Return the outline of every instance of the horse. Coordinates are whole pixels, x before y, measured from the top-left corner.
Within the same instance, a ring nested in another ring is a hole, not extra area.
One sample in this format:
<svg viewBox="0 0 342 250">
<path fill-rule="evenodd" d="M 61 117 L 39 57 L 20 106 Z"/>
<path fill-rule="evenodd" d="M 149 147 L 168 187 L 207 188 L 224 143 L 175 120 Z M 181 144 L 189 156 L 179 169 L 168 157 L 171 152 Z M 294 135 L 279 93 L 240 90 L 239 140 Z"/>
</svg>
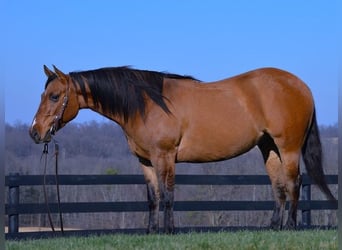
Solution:
<svg viewBox="0 0 342 250">
<path fill-rule="evenodd" d="M 275 204 L 270 227 L 276 230 L 296 228 L 297 210 L 301 181 L 299 164 L 301 155 L 308 173 L 329 200 L 336 200 L 326 183 L 322 163 L 322 151 L 312 93 L 305 83 L 296 76 L 286 71 L 275 68 L 261 68 L 215 82 L 204 83 L 191 76 L 136 69 L 127 66 L 103 68 L 92 70 L 64 73 L 53 65 L 53 71 L 44 65 L 44 69 L 47 79 L 38 109 L 28 133 L 36 143 L 48 143 L 56 132 L 77 116 L 79 109 L 90 109 L 106 117 L 120 125 L 124 132 L 131 152 L 138 158 L 147 186 L 147 197 L 149 210 L 148 233 L 155 233 L 159 231 L 159 207 L 161 202 L 164 206 L 164 233 L 174 233 L 173 207 L 174 203 L 175 163 L 182 162 L 200 163 L 224 160 L 239 156 L 256 146 L 260 149 L 271 183 Z M 289 201 L 288 220 L 283 224 L 286 200 Z"/>
</svg>

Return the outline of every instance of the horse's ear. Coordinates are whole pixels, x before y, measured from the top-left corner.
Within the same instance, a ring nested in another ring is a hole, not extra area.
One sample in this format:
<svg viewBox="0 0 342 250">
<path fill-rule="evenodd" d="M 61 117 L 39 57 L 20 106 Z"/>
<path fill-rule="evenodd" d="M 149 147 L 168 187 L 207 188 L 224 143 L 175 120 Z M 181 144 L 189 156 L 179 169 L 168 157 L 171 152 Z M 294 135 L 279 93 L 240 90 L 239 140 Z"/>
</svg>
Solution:
<svg viewBox="0 0 342 250">
<path fill-rule="evenodd" d="M 61 71 L 54 65 L 53 66 L 54 70 L 58 78 L 64 82 L 68 81 L 67 80 L 67 78 L 66 74 L 65 74 Z"/>
<path fill-rule="evenodd" d="M 53 75 L 55 75 L 55 73 L 49 69 L 46 65 L 42 66 L 44 67 L 44 71 L 47 77 L 49 77 Z"/>
</svg>

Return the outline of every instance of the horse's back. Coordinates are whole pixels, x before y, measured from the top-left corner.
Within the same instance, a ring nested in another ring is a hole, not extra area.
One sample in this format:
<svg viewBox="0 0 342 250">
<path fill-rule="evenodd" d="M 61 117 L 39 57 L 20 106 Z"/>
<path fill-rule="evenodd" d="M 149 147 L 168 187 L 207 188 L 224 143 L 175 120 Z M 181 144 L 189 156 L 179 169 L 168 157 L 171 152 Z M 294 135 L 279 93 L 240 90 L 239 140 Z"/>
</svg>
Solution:
<svg viewBox="0 0 342 250">
<path fill-rule="evenodd" d="M 238 102 L 253 119 L 258 125 L 259 129 L 265 129 L 276 123 L 279 129 L 284 129 L 281 124 L 288 126 L 289 122 L 297 123 L 308 122 L 312 116 L 314 108 L 314 104 L 312 94 L 307 85 L 300 79 L 296 76 L 286 71 L 275 68 L 261 68 L 240 75 L 222 80 L 208 85 L 219 86 L 232 92 L 234 96 L 229 102 Z"/>
<path fill-rule="evenodd" d="M 243 153 L 252 148 L 266 131 L 275 136 L 280 136 L 285 133 L 292 133 L 291 128 L 305 132 L 310 121 L 313 109 L 313 103 L 311 93 L 305 84 L 297 77 L 285 71 L 273 68 L 262 68 L 216 82 L 208 83 L 199 83 L 187 81 L 178 82 L 178 90 L 170 96 L 165 96 L 170 99 L 176 117 L 181 120 L 182 128 L 182 138 L 179 144 L 178 161 L 201 161 L 227 159 Z"/>
</svg>

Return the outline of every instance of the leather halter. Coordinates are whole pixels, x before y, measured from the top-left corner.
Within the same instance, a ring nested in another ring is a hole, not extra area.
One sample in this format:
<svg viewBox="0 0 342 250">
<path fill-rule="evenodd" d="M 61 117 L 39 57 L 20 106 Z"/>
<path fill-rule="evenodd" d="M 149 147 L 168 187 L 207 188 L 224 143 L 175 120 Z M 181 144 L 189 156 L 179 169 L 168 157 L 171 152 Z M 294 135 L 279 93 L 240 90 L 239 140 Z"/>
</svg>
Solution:
<svg viewBox="0 0 342 250">
<path fill-rule="evenodd" d="M 61 109 L 59 113 L 55 116 L 52 127 L 50 128 L 50 132 L 53 136 L 55 133 L 60 127 L 62 123 L 62 119 L 66 108 L 68 103 L 69 97 L 69 95 L 68 97 L 70 87 L 69 84 L 68 84 L 65 95 L 63 99 L 63 101 Z"/>
</svg>

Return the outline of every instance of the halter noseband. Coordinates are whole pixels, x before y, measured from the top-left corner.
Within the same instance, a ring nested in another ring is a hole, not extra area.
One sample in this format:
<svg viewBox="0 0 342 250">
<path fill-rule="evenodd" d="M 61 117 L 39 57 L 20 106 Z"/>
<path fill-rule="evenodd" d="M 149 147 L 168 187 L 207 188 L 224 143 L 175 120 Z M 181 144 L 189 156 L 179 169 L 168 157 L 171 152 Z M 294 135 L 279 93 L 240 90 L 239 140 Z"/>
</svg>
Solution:
<svg viewBox="0 0 342 250">
<path fill-rule="evenodd" d="M 62 118 L 64 113 L 67 106 L 68 101 L 69 97 L 68 98 L 69 90 L 69 84 L 68 84 L 65 95 L 63 99 L 63 101 L 61 109 L 59 113 L 55 116 L 52 127 L 50 128 L 50 132 L 53 136 L 54 135 L 56 131 L 60 128 L 62 122 Z"/>
</svg>

